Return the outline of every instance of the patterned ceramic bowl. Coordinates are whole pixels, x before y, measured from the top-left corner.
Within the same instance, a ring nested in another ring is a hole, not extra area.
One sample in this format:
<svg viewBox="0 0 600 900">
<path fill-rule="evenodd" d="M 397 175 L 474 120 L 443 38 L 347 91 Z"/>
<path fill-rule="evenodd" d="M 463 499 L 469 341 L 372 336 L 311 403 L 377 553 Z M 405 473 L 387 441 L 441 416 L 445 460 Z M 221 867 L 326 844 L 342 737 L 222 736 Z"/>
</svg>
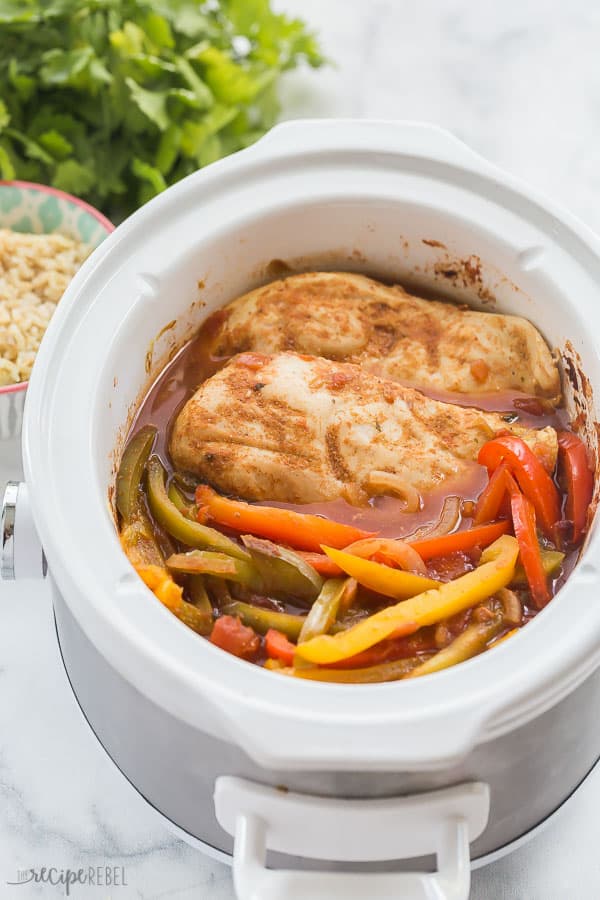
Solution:
<svg viewBox="0 0 600 900">
<path fill-rule="evenodd" d="M 58 233 L 83 242 L 94 250 L 114 228 L 111 222 L 92 206 L 62 191 L 44 185 L 18 181 L 0 181 L 0 228 L 8 228 L 15 231 L 42 234 Z M 20 469 L 20 434 L 27 382 L 0 387 L 0 468 L 11 477 L 18 477 Z"/>
</svg>

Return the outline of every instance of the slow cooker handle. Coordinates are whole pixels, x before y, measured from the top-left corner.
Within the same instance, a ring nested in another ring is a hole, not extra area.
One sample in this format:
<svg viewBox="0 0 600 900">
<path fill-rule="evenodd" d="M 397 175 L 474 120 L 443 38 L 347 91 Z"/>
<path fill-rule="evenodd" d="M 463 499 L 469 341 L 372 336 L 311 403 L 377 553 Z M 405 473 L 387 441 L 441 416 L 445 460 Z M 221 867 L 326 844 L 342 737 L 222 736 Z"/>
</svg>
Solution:
<svg viewBox="0 0 600 900">
<path fill-rule="evenodd" d="M 489 787 L 476 782 L 410 796 L 380 799 L 351 800 L 294 793 L 229 776 L 222 776 L 216 779 L 214 799 L 216 815 L 221 827 L 234 837 L 233 874 L 237 900 L 356 900 L 468 900 L 470 885 L 470 863 L 469 844 L 484 831 L 489 817 Z M 437 872 L 390 872 L 314 871 L 266 868 L 267 849 L 305 858 L 334 860 L 342 862 L 371 862 L 408 859 L 436 854 L 438 866 Z"/>
<path fill-rule="evenodd" d="M 333 150 L 349 143 L 356 151 L 361 143 L 366 150 L 397 152 L 461 166 L 467 166 L 471 172 L 476 168 L 482 173 L 493 174 L 499 171 L 493 164 L 473 150 L 450 131 L 432 123 L 406 120 L 304 119 L 279 123 L 270 130 L 246 152 L 260 156 L 263 152 L 288 154 L 293 153 L 303 154 L 312 150 L 325 151 L 329 143 Z"/>
<path fill-rule="evenodd" d="M 40 540 L 32 516 L 27 485 L 23 482 L 9 481 L 6 485 L 3 502 L 1 526 L 2 538 L 0 575 L 3 580 L 12 580 L 26 578 L 43 578 L 46 574 L 46 562 Z"/>
</svg>

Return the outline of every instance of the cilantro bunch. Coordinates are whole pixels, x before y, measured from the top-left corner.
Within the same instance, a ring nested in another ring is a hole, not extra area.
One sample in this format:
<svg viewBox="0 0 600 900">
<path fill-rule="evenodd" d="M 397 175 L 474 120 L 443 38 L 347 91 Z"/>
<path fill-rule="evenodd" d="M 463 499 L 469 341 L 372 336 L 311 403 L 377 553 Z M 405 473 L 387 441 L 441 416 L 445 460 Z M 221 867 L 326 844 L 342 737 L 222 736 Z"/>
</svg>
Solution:
<svg viewBox="0 0 600 900">
<path fill-rule="evenodd" d="M 172 183 L 220 157 L 251 144 L 273 124 L 278 114 L 277 83 L 280 73 L 304 61 L 315 68 L 323 62 L 316 39 L 301 21 L 272 11 L 268 0 L 51 0 L 0 0 L 0 178 L 44 182 L 86 199 L 117 221 Z"/>
</svg>

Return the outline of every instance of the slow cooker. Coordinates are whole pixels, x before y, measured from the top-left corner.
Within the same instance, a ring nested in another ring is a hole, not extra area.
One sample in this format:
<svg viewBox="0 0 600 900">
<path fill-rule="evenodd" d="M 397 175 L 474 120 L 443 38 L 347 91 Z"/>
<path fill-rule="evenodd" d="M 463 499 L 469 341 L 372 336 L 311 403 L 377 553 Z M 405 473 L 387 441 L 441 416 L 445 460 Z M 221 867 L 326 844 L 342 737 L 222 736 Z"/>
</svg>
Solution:
<svg viewBox="0 0 600 900">
<path fill-rule="evenodd" d="M 121 551 L 115 528 L 112 495 L 116 464 L 137 403 L 162 366 L 210 313 L 241 293 L 284 272 L 326 268 L 362 271 L 484 308 L 523 315 L 535 322 L 561 359 L 567 405 L 598 460 L 595 391 L 600 389 L 600 242 L 581 224 L 435 127 L 408 122 L 299 121 L 277 127 L 256 145 L 192 175 L 149 203 L 118 228 L 82 267 L 64 296 L 41 347 L 28 390 L 23 431 L 25 484 L 9 486 L 4 519 L 4 574 L 16 577 L 37 575 L 51 580 L 58 638 L 72 688 L 93 730 L 111 758 L 145 799 L 191 841 L 232 861 L 239 898 L 467 898 L 471 865 L 504 851 L 550 816 L 584 779 L 600 755 L 600 727 L 593 711 L 600 701 L 599 529 L 593 528 L 576 569 L 555 599 L 524 629 L 493 651 L 444 672 L 407 682 L 349 686 L 282 678 L 230 656 L 188 630 L 158 602 L 140 580 Z"/>
</svg>

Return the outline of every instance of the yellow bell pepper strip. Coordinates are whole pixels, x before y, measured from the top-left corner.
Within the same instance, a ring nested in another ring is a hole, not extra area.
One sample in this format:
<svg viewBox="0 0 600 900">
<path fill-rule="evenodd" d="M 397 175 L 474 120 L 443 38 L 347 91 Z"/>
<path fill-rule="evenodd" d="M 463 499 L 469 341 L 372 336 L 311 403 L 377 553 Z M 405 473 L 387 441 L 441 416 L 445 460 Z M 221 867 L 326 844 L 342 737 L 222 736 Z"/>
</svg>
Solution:
<svg viewBox="0 0 600 900">
<path fill-rule="evenodd" d="M 200 524 L 185 517 L 169 498 L 165 484 L 165 471 L 158 457 L 153 455 L 147 463 L 147 494 L 151 511 L 155 518 L 169 534 L 182 543 L 192 547 L 215 550 L 246 561 L 250 561 L 250 554 L 241 546 L 215 529 Z"/>
<path fill-rule="evenodd" d="M 298 678 L 333 683 L 365 684 L 370 683 L 388 682 L 404 678 L 416 667 L 422 662 L 418 657 L 412 657 L 363 668 L 347 669 L 327 669 L 318 667 L 298 668 L 269 664 L 268 668 L 281 674 Z"/>
<path fill-rule="evenodd" d="M 515 538 L 504 534 L 483 552 L 478 568 L 452 581 L 435 587 L 409 599 L 380 611 L 345 631 L 334 635 L 321 635 L 298 646 L 296 653 L 298 658 L 316 664 L 329 664 L 351 657 L 409 626 L 416 630 L 423 626 L 435 624 L 481 602 L 509 583 L 513 575 L 519 548 Z M 393 574 L 405 576 L 409 574 L 390 570 Z M 358 560 L 364 565 L 366 561 Z"/>
<path fill-rule="evenodd" d="M 302 550 L 318 551 L 321 544 L 326 543 L 336 547 L 344 547 L 353 542 L 363 538 L 375 536 L 373 532 L 367 532 L 352 526 L 326 519 L 316 515 L 299 513 L 288 509 L 255 505 L 230 499 L 220 495 L 207 485 L 200 485 L 196 490 L 196 501 L 199 508 L 199 518 L 204 515 L 219 524 L 240 532 L 248 533 Z"/>
<path fill-rule="evenodd" d="M 336 618 L 342 597 L 347 587 L 347 579 L 327 579 L 318 596 L 314 602 L 304 622 L 298 639 L 299 643 L 306 641 L 320 634 L 327 633 Z"/>
<path fill-rule="evenodd" d="M 407 674 L 406 678 L 413 678 L 437 672 L 455 665 L 481 653 L 486 648 L 488 644 L 504 627 L 502 616 L 497 616 L 488 622 L 470 625 L 446 647 Z"/>
<path fill-rule="evenodd" d="M 356 579 L 358 583 L 380 594 L 397 599 L 406 599 L 438 586 L 439 582 L 427 577 L 395 568 L 359 557 L 350 552 L 336 550 L 330 547 L 323 545 L 322 549 L 345 573 Z"/>
<path fill-rule="evenodd" d="M 291 640 L 297 641 L 306 617 L 276 611 L 241 601 L 234 601 L 224 605 L 221 612 L 235 617 L 239 617 L 244 624 L 251 627 L 260 634 L 266 634 L 270 629 L 283 633 Z"/>
<path fill-rule="evenodd" d="M 192 604 L 186 602 L 183 598 L 183 589 L 173 581 L 167 570 L 160 566 L 152 565 L 136 566 L 136 570 L 144 582 L 153 592 L 159 601 L 187 626 L 198 633 L 205 635 L 211 632 L 212 623 L 207 627 L 206 616 Z"/>
<path fill-rule="evenodd" d="M 136 433 L 128 443 L 123 453 L 120 463 L 116 481 L 116 506 L 125 524 L 131 521 L 140 505 L 140 486 L 144 470 L 156 437 L 157 429 L 153 426 L 145 426 Z"/>
</svg>

